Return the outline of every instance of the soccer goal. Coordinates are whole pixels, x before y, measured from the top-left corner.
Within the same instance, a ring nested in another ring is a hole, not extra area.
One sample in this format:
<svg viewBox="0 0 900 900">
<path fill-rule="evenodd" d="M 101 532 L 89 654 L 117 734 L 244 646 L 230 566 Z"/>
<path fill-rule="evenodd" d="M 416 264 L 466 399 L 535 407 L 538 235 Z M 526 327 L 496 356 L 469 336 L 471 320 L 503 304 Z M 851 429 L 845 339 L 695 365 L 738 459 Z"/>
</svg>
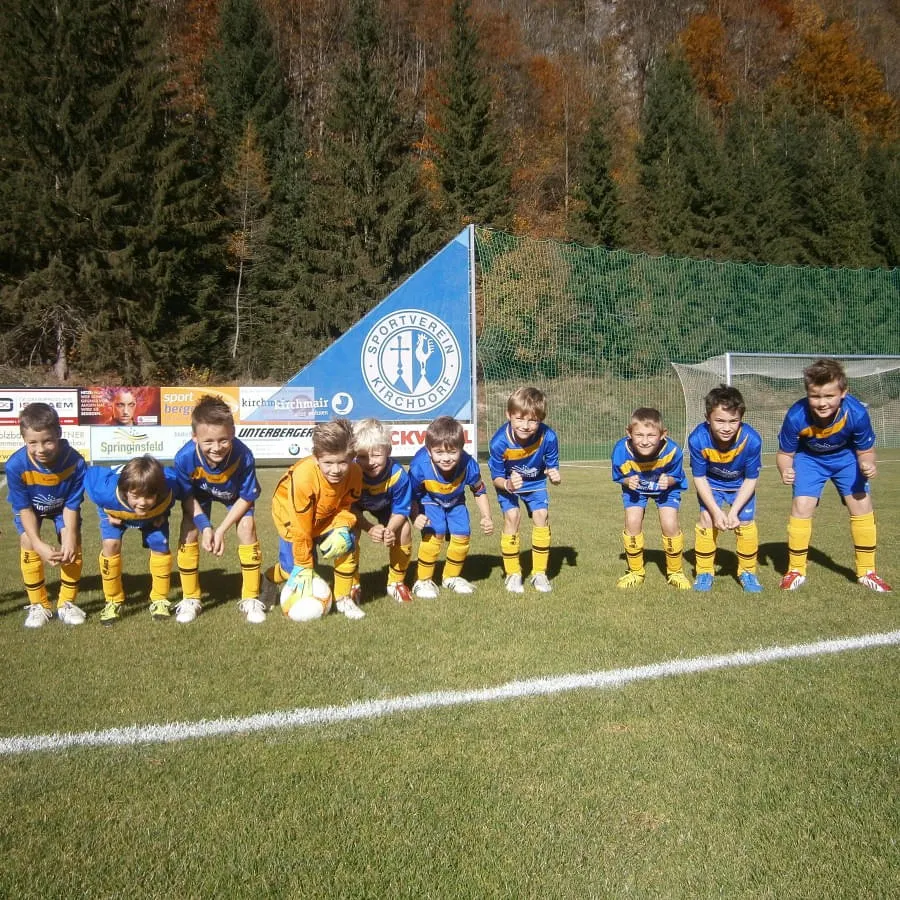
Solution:
<svg viewBox="0 0 900 900">
<path fill-rule="evenodd" d="M 735 386 L 741 391 L 747 406 L 746 420 L 762 434 L 765 452 L 777 451 L 777 438 L 784 415 L 791 404 L 805 394 L 802 372 L 807 365 L 826 355 L 726 353 L 697 364 L 672 363 L 682 386 L 685 403 L 686 435 L 705 418 L 704 398 L 710 389 L 722 383 Z M 844 364 L 849 382 L 849 391 L 867 405 L 881 447 L 892 448 L 900 447 L 900 356 L 842 355 L 829 355 Z"/>
</svg>

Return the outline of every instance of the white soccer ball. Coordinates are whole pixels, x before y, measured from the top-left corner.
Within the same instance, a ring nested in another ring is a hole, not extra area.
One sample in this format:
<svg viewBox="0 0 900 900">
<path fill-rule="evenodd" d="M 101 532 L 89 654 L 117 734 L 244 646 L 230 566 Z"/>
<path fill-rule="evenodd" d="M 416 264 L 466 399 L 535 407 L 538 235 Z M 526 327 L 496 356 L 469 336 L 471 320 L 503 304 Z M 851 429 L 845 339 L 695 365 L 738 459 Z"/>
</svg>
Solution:
<svg viewBox="0 0 900 900">
<path fill-rule="evenodd" d="M 320 577 L 314 576 L 312 584 L 312 596 L 302 597 L 299 591 L 283 592 L 280 601 L 283 612 L 291 620 L 301 622 L 311 621 L 321 618 L 330 611 L 333 599 L 332 591 L 327 583 Z"/>
</svg>

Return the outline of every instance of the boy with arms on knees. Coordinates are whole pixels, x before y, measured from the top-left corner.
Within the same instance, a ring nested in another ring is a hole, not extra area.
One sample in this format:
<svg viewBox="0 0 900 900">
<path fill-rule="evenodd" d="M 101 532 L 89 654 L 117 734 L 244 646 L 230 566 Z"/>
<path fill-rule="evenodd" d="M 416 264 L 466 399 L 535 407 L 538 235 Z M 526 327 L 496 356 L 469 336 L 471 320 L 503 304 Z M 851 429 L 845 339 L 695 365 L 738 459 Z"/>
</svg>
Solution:
<svg viewBox="0 0 900 900">
<path fill-rule="evenodd" d="M 433 579 L 435 566 L 446 534 L 450 537 L 441 586 L 458 594 L 472 594 L 476 588 L 460 575 L 468 553 L 471 530 L 468 510 L 465 503 L 465 487 L 470 487 L 481 517 L 480 526 L 485 535 L 493 534 L 493 524 L 485 486 L 477 461 L 464 450 L 465 434 L 462 424 L 450 416 L 441 416 L 429 424 L 425 436 L 425 445 L 414 455 L 409 468 L 409 476 L 412 483 L 414 526 L 422 531 L 422 539 L 419 545 L 417 579 L 413 587 L 414 596 L 430 599 L 438 597 L 438 589 Z"/>
<path fill-rule="evenodd" d="M 122 581 L 122 538 L 127 530 L 139 530 L 144 547 L 150 550 L 149 567 L 151 576 L 150 613 L 155 620 L 166 620 L 171 614 L 171 605 L 168 599 L 171 571 L 171 555 L 169 545 L 169 517 L 176 500 L 184 499 L 174 469 L 165 468 L 151 455 L 134 458 L 118 470 L 97 466 L 89 467 L 85 480 L 87 495 L 98 507 L 102 545 L 99 561 L 102 586 L 106 604 L 99 618 L 104 625 L 111 625 L 121 617 L 125 596 Z"/>
<path fill-rule="evenodd" d="M 738 561 L 738 578 L 745 592 L 762 592 L 756 573 L 759 541 L 755 518 L 755 493 L 761 467 L 762 438 L 754 429 L 742 421 L 746 409 L 742 394 L 735 388 L 723 384 L 707 393 L 705 400 L 706 421 L 696 426 L 688 438 L 691 470 L 700 508 L 699 521 L 695 527 L 696 576 L 693 587 L 697 591 L 706 592 L 712 590 L 717 537 L 720 531 L 731 530 L 735 532 Z"/>
<path fill-rule="evenodd" d="M 411 556 L 412 533 L 409 519 L 412 495 L 410 480 L 402 466 L 391 458 L 391 436 L 389 431 L 378 419 L 368 418 L 355 423 L 353 430 L 353 441 L 357 463 L 362 471 L 362 493 L 358 504 L 357 531 L 366 532 L 371 540 L 388 548 L 389 558 L 387 594 L 400 603 L 412 601 L 412 595 L 405 579 Z M 354 559 L 358 578 L 359 546 L 354 549 Z M 374 521 L 366 517 L 363 513 L 371 515 Z"/>
<path fill-rule="evenodd" d="M 225 548 L 225 535 L 230 527 L 236 526 L 242 586 L 239 608 L 251 624 L 265 622 L 266 610 L 259 597 L 260 589 L 261 554 L 254 516 L 254 505 L 261 492 L 252 452 L 236 437 L 233 415 L 227 403 L 219 397 L 203 395 L 192 412 L 192 438 L 175 454 L 174 467 L 185 495 L 177 560 L 184 599 L 176 606 L 176 620 L 181 623 L 192 622 L 201 610 L 201 593 L 198 573 L 200 543 L 205 551 L 221 558 Z M 214 531 L 210 519 L 213 500 L 226 506 L 226 516 Z"/>
<path fill-rule="evenodd" d="M 621 588 L 639 587 L 645 579 L 643 520 L 648 502 L 652 499 L 657 505 L 666 561 L 667 582 L 678 589 L 690 590 L 691 584 L 683 572 L 683 537 L 678 518 L 682 490 L 688 487 L 681 447 L 669 438 L 659 410 L 639 407 L 632 415 L 626 437 L 618 441 L 612 452 L 612 480 L 622 485 L 625 524 L 623 538 L 629 572 L 618 579 L 617 586 Z"/>
<path fill-rule="evenodd" d="M 361 619 L 366 615 L 351 596 L 355 572 L 353 531 L 357 521 L 351 507 L 361 499 L 362 470 L 353 460 L 352 425 L 347 419 L 340 418 L 314 426 L 312 440 L 312 455 L 295 463 L 277 483 L 272 502 L 272 515 L 280 538 L 278 564 L 264 577 L 264 590 L 272 583 L 285 585 L 285 589 L 312 596 L 315 556 L 334 565 L 334 593 L 336 609 L 350 619 Z"/>
<path fill-rule="evenodd" d="M 784 484 L 793 486 L 793 498 L 788 527 L 789 568 L 781 582 L 782 590 L 798 589 L 806 580 L 807 557 L 812 531 L 812 518 L 826 482 L 830 480 L 835 484 L 849 512 L 857 579 L 864 587 L 879 592 L 891 592 L 891 587 L 875 572 L 876 527 L 869 482 L 876 474 L 875 435 L 866 406 L 849 394 L 845 371 L 837 360 L 825 358 L 816 361 L 803 371 L 807 397 L 792 404 L 785 417 L 780 433 L 776 463 Z"/>
<path fill-rule="evenodd" d="M 37 402 L 29 404 L 21 410 L 19 421 L 24 446 L 12 454 L 6 464 L 5 472 L 8 485 L 8 499 L 13 511 L 15 526 L 20 537 L 20 565 L 28 602 L 25 628 L 39 628 L 54 615 L 45 584 L 45 565 L 60 566 L 60 587 L 56 611 L 61 622 L 70 625 L 81 625 L 85 620 L 85 613 L 75 604 L 82 569 L 81 524 L 80 512 L 84 494 L 85 460 L 63 437 L 57 412 L 51 405 Z M 41 527 L 45 518 L 54 521 L 59 547 L 46 543 L 41 536 Z"/>
<path fill-rule="evenodd" d="M 547 408 L 544 394 L 538 388 L 526 387 L 517 390 L 509 397 L 507 407 L 507 422 L 496 431 L 489 444 L 489 469 L 504 518 L 501 546 L 506 588 L 510 593 L 523 594 L 523 583 L 520 556 L 520 498 L 532 522 L 532 569 L 530 582 L 537 591 L 550 592 L 552 588 L 547 576 L 551 535 L 549 521 L 547 479 L 553 484 L 560 484 L 558 440 L 555 432 L 544 423 Z"/>
</svg>

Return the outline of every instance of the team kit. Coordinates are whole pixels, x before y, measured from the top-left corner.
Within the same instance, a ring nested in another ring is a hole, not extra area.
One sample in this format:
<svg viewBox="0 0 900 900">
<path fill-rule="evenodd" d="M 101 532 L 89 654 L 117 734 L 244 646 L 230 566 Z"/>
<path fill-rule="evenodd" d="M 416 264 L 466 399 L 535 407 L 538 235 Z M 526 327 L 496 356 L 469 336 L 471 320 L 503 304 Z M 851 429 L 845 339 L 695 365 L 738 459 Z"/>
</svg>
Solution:
<svg viewBox="0 0 900 900">
<path fill-rule="evenodd" d="M 270 504 L 279 543 L 274 561 L 266 568 L 256 526 L 255 505 L 261 494 L 253 453 L 236 435 L 232 410 L 222 398 L 206 395 L 191 412 L 192 435 L 167 467 L 151 455 L 137 456 L 118 469 L 89 464 L 63 437 L 56 409 L 45 403 L 30 403 L 20 412 L 19 423 L 23 444 L 6 463 L 8 496 L 20 542 L 20 566 L 27 600 L 25 627 L 39 628 L 55 617 L 70 627 L 84 623 L 87 615 L 77 603 L 82 568 L 81 511 L 85 496 L 96 506 L 100 528 L 99 570 L 104 600 L 99 622 L 111 627 L 121 618 L 126 599 L 122 579 L 122 542 L 127 531 L 137 531 L 149 555 L 149 610 L 153 619 L 192 623 L 202 611 L 200 551 L 223 558 L 228 533 L 235 529 L 241 576 L 240 612 L 250 624 L 263 624 L 274 607 L 294 622 L 318 619 L 333 609 L 351 619 L 365 618 L 359 573 L 361 539 L 383 546 L 387 557 L 386 595 L 401 603 L 476 592 L 463 574 L 473 531 L 466 496 L 471 492 L 482 534 L 494 534 L 491 499 L 477 460 L 466 451 L 464 425 L 448 415 L 432 420 L 407 469 L 392 458 L 391 430 L 379 420 L 335 418 L 312 427 L 312 454 L 293 464 L 278 480 Z M 627 569 L 615 586 L 630 591 L 645 583 L 643 518 L 650 503 L 656 506 L 665 556 L 666 582 L 675 589 L 708 592 L 714 587 L 716 546 L 722 532 L 734 531 L 740 585 L 748 593 L 763 591 L 757 572 L 756 489 L 761 467 L 762 439 L 745 419 L 745 402 L 737 389 L 723 384 L 706 394 L 706 418 L 688 436 L 686 452 L 700 511 L 695 528 L 693 581 L 683 571 L 684 536 L 678 515 L 683 492 L 688 489 L 684 449 L 670 438 L 658 409 L 638 407 L 612 452 L 612 479 L 621 487 L 624 515 L 622 538 Z M 775 467 L 793 495 L 787 530 L 788 566 L 779 587 L 794 591 L 805 583 L 814 512 L 827 482 L 834 483 L 848 511 L 858 584 L 877 592 L 892 591 L 875 567 L 877 535 L 869 482 L 876 474 L 876 438 L 866 407 L 849 392 L 845 371 L 837 360 L 822 358 L 803 370 L 806 393 L 787 410 L 779 435 Z M 490 439 L 487 469 L 503 517 L 499 542 L 505 590 L 513 594 L 553 591 L 548 572 L 551 543 L 549 486 L 561 484 L 558 437 L 546 422 L 548 402 L 540 389 L 523 386 L 508 397 L 507 418 Z M 182 599 L 173 605 L 169 599 L 173 563 L 168 522 L 176 503 L 183 510 L 175 557 Z M 530 567 L 524 576 L 520 540 L 523 508 L 531 522 Z M 54 606 L 44 581 L 47 566 L 59 567 L 59 595 Z M 419 536 L 414 578 L 410 580 L 414 530 Z M 316 572 L 325 564 L 334 571 L 330 584 Z M 435 574 L 443 553 L 440 580 Z"/>
</svg>

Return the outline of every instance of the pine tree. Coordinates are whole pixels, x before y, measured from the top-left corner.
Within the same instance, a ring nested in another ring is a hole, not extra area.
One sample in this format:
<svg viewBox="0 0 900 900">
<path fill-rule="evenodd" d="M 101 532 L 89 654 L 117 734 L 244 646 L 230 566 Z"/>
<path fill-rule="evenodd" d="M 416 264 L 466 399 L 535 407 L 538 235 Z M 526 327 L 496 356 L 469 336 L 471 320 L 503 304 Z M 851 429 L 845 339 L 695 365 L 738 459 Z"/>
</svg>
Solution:
<svg viewBox="0 0 900 900">
<path fill-rule="evenodd" d="M 605 103 L 599 102 L 593 112 L 581 150 L 578 168 L 578 185 L 575 192 L 575 197 L 579 204 L 574 215 L 570 230 L 571 237 L 584 244 L 616 247 L 621 245 L 624 235 L 618 186 L 612 176 L 612 146 L 607 135 L 610 113 Z"/>
<path fill-rule="evenodd" d="M 873 216 L 873 246 L 879 258 L 879 264 L 891 268 L 900 266 L 900 142 L 889 143 L 873 143 L 868 149 L 866 156 L 866 189 L 867 204 Z"/>
<path fill-rule="evenodd" d="M 473 222 L 498 228 L 508 228 L 511 220 L 510 172 L 503 160 L 502 144 L 492 116 L 492 100 L 490 87 L 480 68 L 480 49 L 478 32 L 471 19 L 469 0 L 454 0 L 451 11 L 452 27 L 448 65 L 442 79 L 440 108 L 437 113 L 437 125 L 432 131 L 432 139 L 438 151 L 435 159 L 439 180 L 447 201 L 449 220 L 457 227 Z"/>
</svg>

